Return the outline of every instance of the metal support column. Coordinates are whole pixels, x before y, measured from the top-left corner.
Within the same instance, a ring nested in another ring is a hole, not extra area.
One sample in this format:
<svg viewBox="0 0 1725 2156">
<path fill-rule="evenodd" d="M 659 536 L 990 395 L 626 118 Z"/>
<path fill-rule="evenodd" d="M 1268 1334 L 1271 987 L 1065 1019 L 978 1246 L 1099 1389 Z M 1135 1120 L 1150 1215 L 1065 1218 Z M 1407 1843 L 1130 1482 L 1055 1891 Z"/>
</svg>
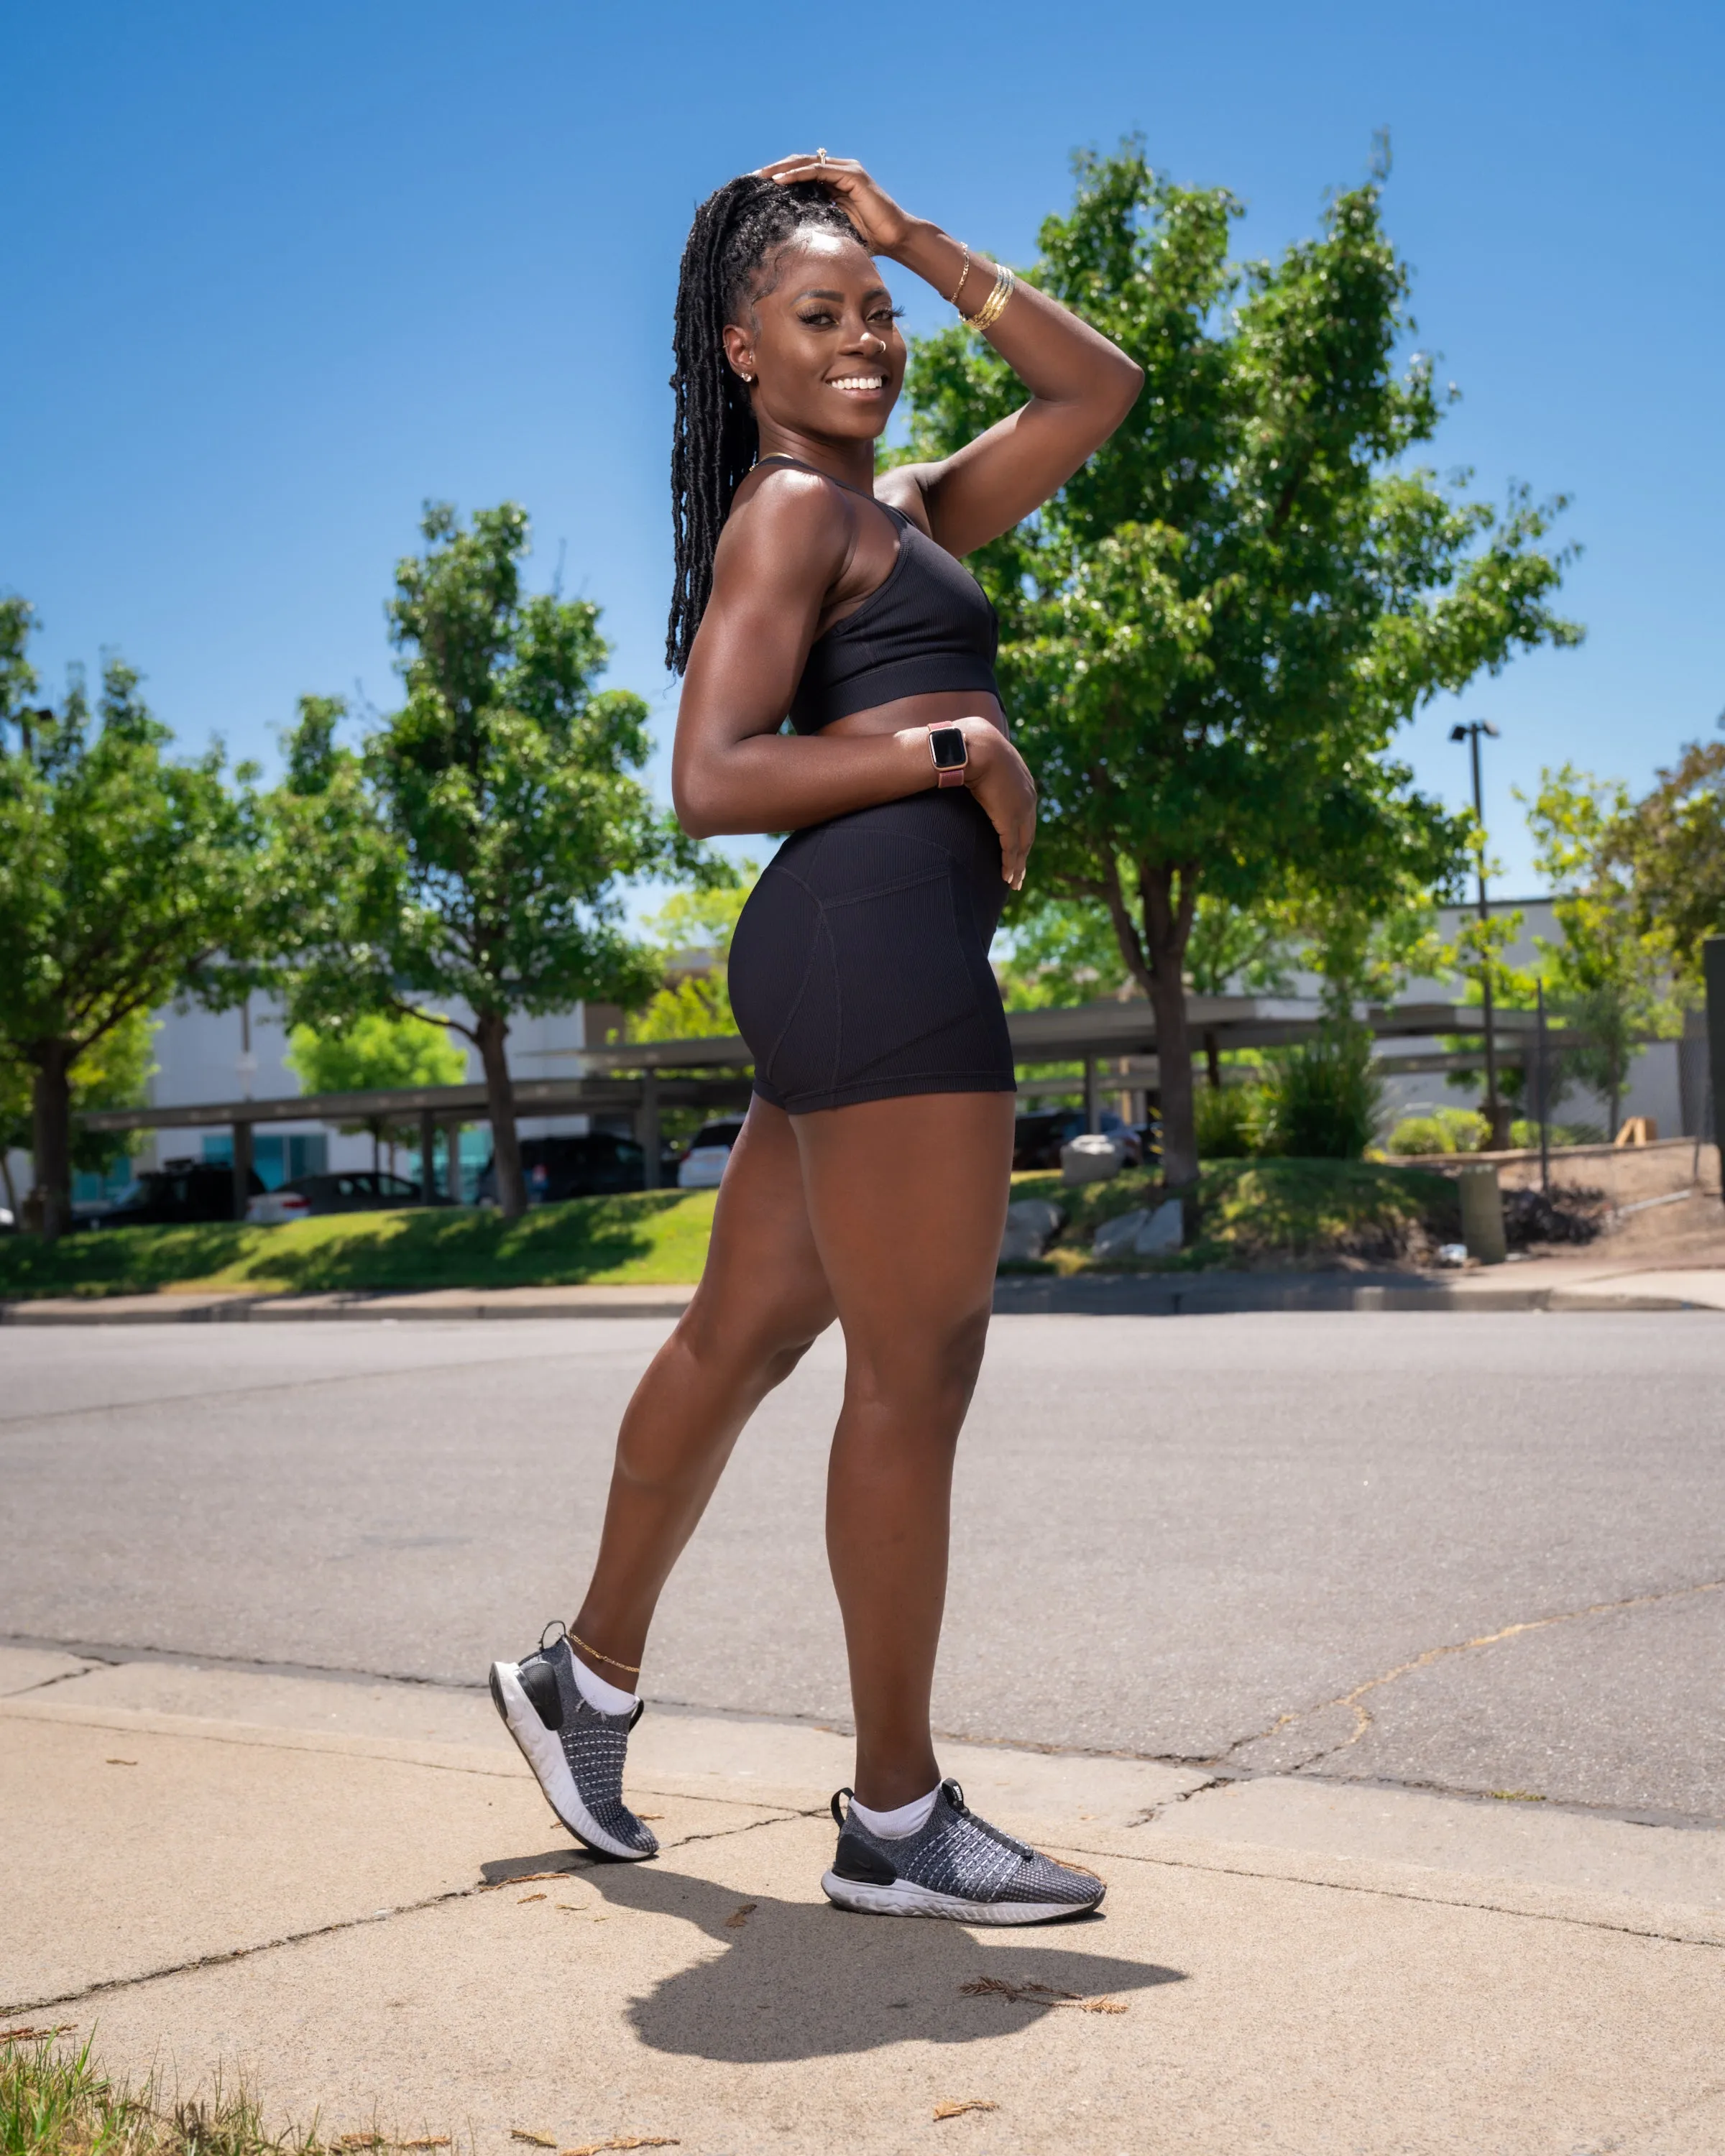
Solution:
<svg viewBox="0 0 1725 2156">
<path fill-rule="evenodd" d="M 424 1107 L 419 1112 L 419 1137 L 421 1167 L 421 1201 L 429 1205 L 436 1198 L 435 1153 L 436 1119 L 434 1112 L 430 1107 Z"/>
<path fill-rule="evenodd" d="M 1722 1161 L 1725 1161 L 1725 936 L 1713 936 L 1704 940 L 1702 952 L 1713 1135 L 1719 1147 Z M 1722 1173 L 1722 1196 L 1725 1196 L 1725 1173 Z"/>
<path fill-rule="evenodd" d="M 658 1074 L 650 1068 L 643 1073 L 641 1101 L 636 1115 L 636 1132 L 644 1153 L 644 1188 L 650 1191 L 660 1186 L 660 1123 Z"/>
<path fill-rule="evenodd" d="M 254 1129 L 250 1121 L 239 1121 L 233 1125 L 234 1218 L 244 1222 L 250 1195 L 250 1183 L 254 1157 Z"/>
<path fill-rule="evenodd" d="M 1542 982 L 1537 982 L 1536 1096 L 1537 1112 L 1538 1120 L 1542 1194 L 1549 1195 L 1549 1130 L 1550 1075 L 1547 1018 Z"/>
<path fill-rule="evenodd" d="M 1087 1132 L 1093 1134 L 1100 1129 L 1100 1114 L 1097 1058 L 1092 1054 L 1084 1058 L 1084 1091 L 1086 1127 Z"/>
</svg>

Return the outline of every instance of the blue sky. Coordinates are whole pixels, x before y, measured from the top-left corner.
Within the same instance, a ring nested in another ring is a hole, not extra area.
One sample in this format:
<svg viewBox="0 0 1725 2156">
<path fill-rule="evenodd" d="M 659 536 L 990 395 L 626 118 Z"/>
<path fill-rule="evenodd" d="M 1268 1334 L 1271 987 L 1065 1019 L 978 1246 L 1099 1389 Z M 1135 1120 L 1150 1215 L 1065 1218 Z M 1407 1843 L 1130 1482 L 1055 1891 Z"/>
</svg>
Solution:
<svg viewBox="0 0 1725 2156">
<path fill-rule="evenodd" d="M 424 498 L 524 501 L 535 520 L 535 577 L 600 601 L 616 654 L 611 680 L 649 696 L 666 746 L 675 709 L 660 658 L 668 574 L 669 319 L 677 257 L 693 203 L 730 172 L 815 142 L 865 159 L 907 206 L 1009 259 L 1029 259 L 1040 217 L 1070 198 L 1069 152 L 1142 129 L 1154 162 L 1185 182 L 1228 184 L 1249 204 L 1241 250 L 1269 253 L 1314 228 L 1325 190 L 1362 175 L 1377 126 L 1393 132 L 1389 228 L 1412 265 L 1420 338 L 1465 393 L 1435 452 L 1497 499 L 1512 479 L 1574 497 L 1563 530 L 1586 549 L 1566 592 L 1589 638 L 1579 652 L 1526 659 L 1464 700 L 1504 730 L 1488 761 L 1488 819 L 1511 884 L 1531 888 L 1527 844 L 1508 788 L 1564 757 L 1641 784 L 1725 706 L 1725 607 L 1721 606 L 1721 94 L 1725 84 L 1725 10 L 1697 5 L 1270 6 L 880 4 L 870 9 L 446 4 L 34 6 L 4 0 L 8 111 L 0 153 L 8 253 L 0 445 L 0 585 L 33 598 L 45 623 L 36 655 L 55 686 L 67 660 L 121 649 L 188 747 L 213 734 L 268 762 L 302 691 L 393 695 L 382 606 Z M 1445 706 L 1425 712 L 1404 739 L 1424 783 L 1459 802 L 1466 770 Z M 950 319 L 937 299 L 903 277 L 913 331 Z"/>
</svg>

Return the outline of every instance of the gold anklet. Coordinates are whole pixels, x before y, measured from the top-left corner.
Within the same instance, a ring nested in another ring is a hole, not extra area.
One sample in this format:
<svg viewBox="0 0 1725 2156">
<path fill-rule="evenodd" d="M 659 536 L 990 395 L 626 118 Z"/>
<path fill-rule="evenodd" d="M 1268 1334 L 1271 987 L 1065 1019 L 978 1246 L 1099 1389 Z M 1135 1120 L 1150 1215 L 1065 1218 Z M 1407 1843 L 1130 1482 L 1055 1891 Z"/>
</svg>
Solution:
<svg viewBox="0 0 1725 2156">
<path fill-rule="evenodd" d="M 627 1664 L 591 1646 L 566 1626 L 565 1630 L 566 1636 L 572 1646 L 579 1648 L 586 1656 L 633 1675 L 640 1675 L 641 1666 Z"/>
</svg>

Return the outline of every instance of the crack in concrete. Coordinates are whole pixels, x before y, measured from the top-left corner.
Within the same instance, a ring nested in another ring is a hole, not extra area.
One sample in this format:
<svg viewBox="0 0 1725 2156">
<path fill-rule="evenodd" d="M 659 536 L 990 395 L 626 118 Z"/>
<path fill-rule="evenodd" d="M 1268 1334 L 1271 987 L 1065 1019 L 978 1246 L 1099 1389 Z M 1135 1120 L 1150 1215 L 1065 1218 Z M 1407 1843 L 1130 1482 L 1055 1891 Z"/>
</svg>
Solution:
<svg viewBox="0 0 1725 2156">
<path fill-rule="evenodd" d="M 1616 1614 L 1694 1595 L 1725 1591 L 1725 1579 L 1716 1580 L 1600 1603 L 1537 1619 L 1519 1621 L 1481 1635 L 1434 1647 L 1337 1697 L 1311 1707 L 1287 1712 L 1264 1729 L 1237 1740 L 1207 1764 L 1219 1764 L 1247 1745 L 1260 1743 L 1286 1727 L 1340 1707 L 1348 1707 L 1355 1717 L 1355 1727 L 1343 1742 L 1321 1748 L 1294 1764 L 1274 1771 L 1293 1774 L 1353 1748 L 1374 1724 L 1372 1712 L 1361 1703 L 1369 1694 L 1450 1656 L 1484 1649 L 1527 1633 L 1540 1631 L 1586 1617 Z"/>
<path fill-rule="evenodd" d="M 469 1887 L 449 1889 L 364 1916 L 336 1920 L 244 1946 L 206 1953 L 126 1976 L 100 1980 L 62 1994 L 0 2004 L 0 2016 L 10 2017 L 75 2004 L 111 1993 L 126 1990 L 203 1969 L 220 1966 L 453 1903 L 473 1900 L 513 1882 L 481 1881 Z M 669 1846 L 678 1849 L 693 1842 L 737 1837 L 782 1824 L 794 1814 L 782 1812 L 776 1817 L 756 1820 L 728 1829 L 685 1836 Z M 594 1866 L 583 1865 L 572 1876 L 582 1876 Z M 572 1853 L 582 1857 L 590 1853 L 578 1848 Z"/>
</svg>

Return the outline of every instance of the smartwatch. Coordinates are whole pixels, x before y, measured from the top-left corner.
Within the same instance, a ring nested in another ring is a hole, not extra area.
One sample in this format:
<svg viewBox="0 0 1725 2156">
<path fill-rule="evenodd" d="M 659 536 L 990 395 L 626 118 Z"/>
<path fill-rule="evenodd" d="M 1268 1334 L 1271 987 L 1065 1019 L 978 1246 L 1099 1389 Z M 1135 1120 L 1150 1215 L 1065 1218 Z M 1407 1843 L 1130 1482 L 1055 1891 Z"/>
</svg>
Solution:
<svg viewBox="0 0 1725 2156">
<path fill-rule="evenodd" d="M 930 750 L 937 773 L 937 786 L 942 788 L 965 785 L 969 759 L 968 740 L 963 730 L 955 724 L 932 726 L 928 737 Z"/>
</svg>

